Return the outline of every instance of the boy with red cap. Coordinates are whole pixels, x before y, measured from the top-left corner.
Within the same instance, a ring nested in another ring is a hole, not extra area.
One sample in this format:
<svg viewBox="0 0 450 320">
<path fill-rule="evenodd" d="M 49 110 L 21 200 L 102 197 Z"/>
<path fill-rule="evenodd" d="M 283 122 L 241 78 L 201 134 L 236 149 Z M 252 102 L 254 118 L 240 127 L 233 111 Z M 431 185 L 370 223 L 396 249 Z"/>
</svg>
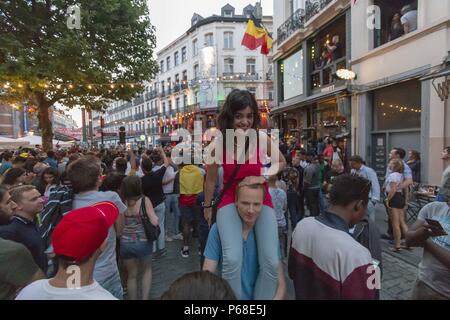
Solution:
<svg viewBox="0 0 450 320">
<path fill-rule="evenodd" d="M 58 271 L 54 278 L 36 281 L 24 288 L 15 300 L 118 300 L 93 279 L 95 262 L 106 246 L 109 228 L 113 225 L 119 214 L 117 206 L 111 202 L 100 202 L 95 205 L 74 210 L 64 215 L 52 234 L 52 243 L 59 266 Z"/>
</svg>

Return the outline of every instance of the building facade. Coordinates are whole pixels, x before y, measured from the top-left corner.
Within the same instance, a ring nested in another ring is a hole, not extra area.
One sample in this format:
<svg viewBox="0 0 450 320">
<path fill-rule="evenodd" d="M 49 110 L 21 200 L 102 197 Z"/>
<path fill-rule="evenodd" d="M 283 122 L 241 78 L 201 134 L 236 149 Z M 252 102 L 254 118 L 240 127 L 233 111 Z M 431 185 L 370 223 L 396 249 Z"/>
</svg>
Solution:
<svg viewBox="0 0 450 320">
<path fill-rule="evenodd" d="M 450 143 L 449 115 L 447 103 L 440 100 L 432 85 L 432 80 L 421 81 L 424 77 L 440 67 L 450 48 L 450 5 L 449 1 L 429 0 L 401 0 L 397 1 L 381 0 L 323 0 L 307 1 L 274 1 L 274 25 L 276 45 L 274 49 L 275 87 L 276 107 L 272 109 L 273 122 L 283 129 L 284 137 L 297 136 L 305 146 L 314 148 L 320 139 L 330 136 L 336 140 L 347 155 L 360 154 L 377 172 L 380 178 L 384 177 L 390 149 L 397 147 L 422 152 L 422 183 L 439 184 L 443 164 L 439 157 L 443 148 Z M 339 69 L 352 70 L 356 76 L 354 80 L 340 78 Z"/>
<path fill-rule="evenodd" d="M 117 132 L 120 126 L 125 126 L 127 133 L 127 141 L 145 145 L 155 145 L 159 142 L 171 140 L 169 134 L 174 130 L 181 127 L 193 130 L 194 120 L 202 121 L 203 129 L 215 127 L 217 114 L 229 92 L 235 88 L 246 89 L 255 94 L 260 108 L 264 127 L 268 126 L 268 114 L 273 95 L 273 75 L 271 61 L 257 50 L 252 51 L 240 45 L 247 26 L 248 19 L 252 14 L 260 19 L 269 32 L 272 30 L 272 17 L 262 15 L 262 8 L 257 3 L 255 6 L 249 5 L 243 9 L 241 15 L 230 4 L 223 7 L 220 14 L 204 18 L 194 12 L 188 31 L 157 53 L 157 59 L 160 69 L 159 74 L 145 85 L 145 91 L 131 102 L 115 102 L 110 105 L 103 116 L 104 120 L 104 139 L 106 144 L 116 144 L 118 140 Z M 94 133 L 100 124 L 93 115 L 94 125 Z"/>
<path fill-rule="evenodd" d="M 0 136 L 12 138 L 17 138 L 21 137 L 25 135 L 29 132 L 37 132 L 38 128 L 38 122 L 36 114 L 35 109 L 31 108 L 21 107 L 17 105 L 0 104 Z"/>
</svg>

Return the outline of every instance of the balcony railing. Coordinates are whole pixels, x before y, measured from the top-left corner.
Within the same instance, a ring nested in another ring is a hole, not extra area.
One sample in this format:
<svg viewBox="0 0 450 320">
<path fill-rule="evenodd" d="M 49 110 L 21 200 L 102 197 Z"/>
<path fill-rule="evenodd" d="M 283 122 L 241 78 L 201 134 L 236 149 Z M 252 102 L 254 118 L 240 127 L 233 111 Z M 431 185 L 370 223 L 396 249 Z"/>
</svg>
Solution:
<svg viewBox="0 0 450 320">
<path fill-rule="evenodd" d="M 227 80 L 236 81 L 255 81 L 260 80 L 260 77 L 258 73 L 231 73 L 225 72 L 223 73 L 223 77 L 222 81 L 223 80 L 229 81 Z"/>
<path fill-rule="evenodd" d="M 305 2 L 305 24 L 332 2 L 336 0 L 310 0 Z"/>
<path fill-rule="evenodd" d="M 259 108 L 263 109 L 270 106 L 270 105 L 272 101 L 267 99 L 268 100 L 262 99 L 256 99 L 257 103 Z M 220 108 L 224 106 L 225 100 L 218 100 L 218 108 Z"/>
<path fill-rule="evenodd" d="M 136 114 L 133 116 L 133 120 L 140 120 L 144 119 L 144 114 L 143 112 L 141 113 Z"/>
<path fill-rule="evenodd" d="M 303 9 L 297 9 L 277 30 L 277 43 L 280 44 L 286 40 L 288 38 L 296 31 L 302 28 L 304 28 L 305 18 L 305 10 Z"/>
<path fill-rule="evenodd" d="M 133 104 L 135 106 L 143 103 L 144 102 L 144 98 L 143 95 L 139 95 L 138 97 L 134 99 Z"/>
<path fill-rule="evenodd" d="M 282 43 L 298 30 L 303 29 L 306 23 L 319 13 L 332 2 L 336 0 L 310 0 L 305 2 L 305 9 L 299 9 L 294 12 L 277 30 L 277 44 L 279 45 Z"/>
<path fill-rule="evenodd" d="M 185 113 L 197 112 L 200 111 L 200 104 L 198 103 L 194 104 L 192 104 L 185 107 Z"/>
<path fill-rule="evenodd" d="M 337 80 L 334 75 L 338 69 L 346 68 L 346 57 L 342 57 L 331 63 L 319 69 L 312 72 L 311 75 L 311 90 L 321 89 L 319 88 L 328 86 L 336 82 Z"/>
</svg>

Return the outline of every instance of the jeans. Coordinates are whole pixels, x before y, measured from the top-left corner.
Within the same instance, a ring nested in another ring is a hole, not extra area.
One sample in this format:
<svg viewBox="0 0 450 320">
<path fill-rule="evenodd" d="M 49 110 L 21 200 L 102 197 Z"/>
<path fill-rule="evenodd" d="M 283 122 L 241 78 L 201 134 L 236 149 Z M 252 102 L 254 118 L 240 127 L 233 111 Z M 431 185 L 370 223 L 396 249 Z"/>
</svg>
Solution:
<svg viewBox="0 0 450 320">
<path fill-rule="evenodd" d="M 178 203 L 179 195 L 177 194 L 166 194 L 165 197 L 166 197 L 164 202 L 165 204 L 165 214 L 167 221 L 166 225 L 167 227 L 167 232 L 173 235 L 176 235 L 180 233 L 179 225 L 180 223 L 180 212 Z"/>
<path fill-rule="evenodd" d="M 325 201 L 325 194 L 322 189 L 321 191 L 320 189 L 319 198 L 319 208 L 320 214 L 325 213 L 323 212 L 327 209 Z"/>
<path fill-rule="evenodd" d="M 161 204 L 157 205 L 154 209 L 155 213 L 159 220 L 159 224 L 161 232 L 158 238 L 154 243 L 154 252 L 159 251 L 163 251 L 165 248 L 165 204 L 163 201 Z"/>
<path fill-rule="evenodd" d="M 279 257 L 279 252 L 278 227 L 275 214 L 273 208 L 264 205 L 255 225 L 255 233 L 257 245 L 259 266 L 260 268 L 255 286 L 254 295 L 255 300 L 264 300 L 273 299 L 277 288 L 277 284 Z M 242 298 L 241 275 L 243 245 L 242 230 L 242 222 L 236 208 L 235 204 L 233 203 L 219 209 L 217 215 L 217 225 L 221 241 L 223 256 L 223 261 L 222 276 L 230 285 L 238 299 Z"/>
<path fill-rule="evenodd" d="M 309 189 L 305 189 L 305 195 L 307 200 L 308 208 L 310 212 L 310 216 L 318 216 L 320 213 L 319 203 L 320 199 L 320 188 L 307 188 Z"/>
<path fill-rule="evenodd" d="M 375 222 L 375 207 L 374 203 L 370 200 L 369 199 L 367 210 L 367 217 L 373 222 Z"/>
<path fill-rule="evenodd" d="M 287 201 L 288 209 L 290 216 L 292 230 L 294 230 L 297 224 L 301 219 L 303 216 L 303 210 L 301 210 L 300 206 L 298 193 L 295 191 L 289 191 L 288 189 L 287 194 Z"/>
</svg>

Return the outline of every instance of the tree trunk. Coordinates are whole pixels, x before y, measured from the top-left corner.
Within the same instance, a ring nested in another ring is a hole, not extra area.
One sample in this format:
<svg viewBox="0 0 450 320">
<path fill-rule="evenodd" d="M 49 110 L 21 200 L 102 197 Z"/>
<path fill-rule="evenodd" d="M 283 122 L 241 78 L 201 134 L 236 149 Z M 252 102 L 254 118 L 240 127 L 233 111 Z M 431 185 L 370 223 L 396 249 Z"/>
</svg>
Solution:
<svg viewBox="0 0 450 320">
<path fill-rule="evenodd" d="M 41 130 L 42 140 L 42 146 L 44 151 L 48 151 L 53 149 L 53 138 L 52 123 L 50 119 L 49 112 L 51 105 L 46 101 L 40 100 L 39 107 L 38 105 L 39 111 L 39 126 Z"/>
</svg>

